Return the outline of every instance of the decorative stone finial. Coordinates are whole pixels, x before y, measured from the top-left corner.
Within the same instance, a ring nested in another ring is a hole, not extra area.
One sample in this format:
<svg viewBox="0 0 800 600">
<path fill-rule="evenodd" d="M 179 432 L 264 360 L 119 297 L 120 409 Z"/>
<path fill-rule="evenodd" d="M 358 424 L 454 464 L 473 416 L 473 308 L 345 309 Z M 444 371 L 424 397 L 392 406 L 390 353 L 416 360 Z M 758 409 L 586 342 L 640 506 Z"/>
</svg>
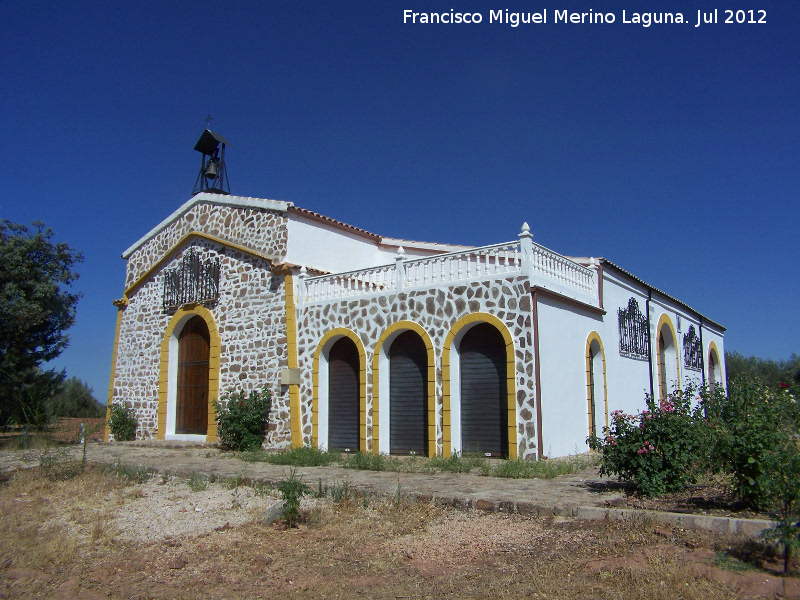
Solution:
<svg viewBox="0 0 800 600">
<path fill-rule="evenodd" d="M 530 228 L 527 222 L 524 222 L 522 226 L 520 234 L 517 236 L 521 239 L 530 239 L 534 236 L 530 233 Z"/>
<path fill-rule="evenodd" d="M 405 255 L 405 251 L 403 247 L 401 246 L 398 247 L 397 254 L 400 258 L 401 257 Z"/>
<path fill-rule="evenodd" d="M 300 270 L 300 273 L 302 276 L 306 276 L 308 271 L 305 265 L 303 265 Z"/>
<path fill-rule="evenodd" d="M 522 226 L 521 231 L 524 233 L 528 233 L 530 232 L 530 228 L 527 222 L 524 222 Z"/>
</svg>

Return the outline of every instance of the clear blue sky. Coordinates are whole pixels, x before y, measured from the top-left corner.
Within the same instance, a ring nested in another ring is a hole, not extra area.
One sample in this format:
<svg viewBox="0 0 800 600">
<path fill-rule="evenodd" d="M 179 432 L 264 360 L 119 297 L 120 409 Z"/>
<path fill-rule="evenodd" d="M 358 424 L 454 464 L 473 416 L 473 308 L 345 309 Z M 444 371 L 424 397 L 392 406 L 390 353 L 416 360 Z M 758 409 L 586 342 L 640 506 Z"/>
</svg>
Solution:
<svg viewBox="0 0 800 600">
<path fill-rule="evenodd" d="M 0 218 L 26 223 L 40 218 L 85 256 L 77 287 L 83 294 L 68 350 L 53 364 L 89 382 L 102 402 L 107 393 L 116 310 L 111 303 L 123 293 L 124 263 L 119 254 L 189 198 L 200 161 L 193 147 L 211 113 L 211 128 L 229 139 L 228 164 L 233 194 L 284 200 L 386 236 L 479 245 L 511 240 L 527 220 L 538 242 L 566 255 L 606 257 L 727 327 L 726 349 L 781 360 L 798 351 L 800 129 L 800 3 L 763 0 L 740 6 L 766 11 L 766 24 L 723 24 L 727 1 L 484 2 L 391 1 L 215 2 L 62 3 L 9 0 L 0 2 L 0 132 L 2 139 Z M 479 11 L 482 24 L 404 25 L 403 10 L 422 12 Z M 512 26 L 489 22 L 490 10 L 548 11 L 548 24 Z M 554 10 L 587 11 L 615 13 L 615 24 L 555 24 Z M 621 22 L 646 9 L 684 14 L 689 23 L 645 26 Z M 720 23 L 695 27 L 698 11 L 718 10 Z"/>
</svg>

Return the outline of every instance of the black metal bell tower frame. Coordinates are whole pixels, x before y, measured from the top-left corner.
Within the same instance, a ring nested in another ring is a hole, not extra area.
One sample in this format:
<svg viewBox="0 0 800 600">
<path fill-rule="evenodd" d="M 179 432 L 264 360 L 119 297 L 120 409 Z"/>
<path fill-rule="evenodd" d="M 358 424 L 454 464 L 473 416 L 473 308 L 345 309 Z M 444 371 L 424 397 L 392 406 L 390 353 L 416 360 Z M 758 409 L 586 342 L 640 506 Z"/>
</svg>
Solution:
<svg viewBox="0 0 800 600">
<path fill-rule="evenodd" d="M 193 189 L 193 195 L 203 192 L 229 195 L 230 191 L 225 160 L 225 149 L 228 142 L 224 137 L 206 128 L 193 149 L 202 154 L 200 170 Z"/>
</svg>

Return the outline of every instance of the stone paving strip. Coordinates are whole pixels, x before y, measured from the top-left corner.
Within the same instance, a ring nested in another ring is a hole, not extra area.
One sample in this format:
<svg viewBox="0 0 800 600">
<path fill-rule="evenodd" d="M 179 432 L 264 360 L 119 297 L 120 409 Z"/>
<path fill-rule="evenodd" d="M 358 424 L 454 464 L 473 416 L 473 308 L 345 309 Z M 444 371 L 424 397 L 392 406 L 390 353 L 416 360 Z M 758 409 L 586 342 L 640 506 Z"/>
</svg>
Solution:
<svg viewBox="0 0 800 600">
<path fill-rule="evenodd" d="M 594 468 L 550 479 L 507 479 L 469 474 L 444 472 L 435 474 L 364 471 L 331 466 L 319 467 L 297 467 L 297 473 L 313 491 L 320 485 L 329 489 L 346 483 L 351 490 L 390 498 L 400 494 L 406 497 L 464 509 L 474 509 L 492 512 L 505 512 L 542 517 L 562 517 L 595 520 L 609 519 L 622 520 L 644 518 L 687 529 L 699 529 L 757 537 L 763 529 L 774 526 L 772 521 L 622 508 L 617 507 L 622 496 L 620 490 L 608 490 L 608 479 L 601 479 Z M 289 475 L 291 467 L 258 462 L 245 462 L 213 447 L 195 443 L 141 441 L 143 442 L 91 443 L 86 446 L 86 461 L 101 464 L 120 464 L 132 467 L 144 467 L 160 473 L 187 478 L 198 475 L 212 481 L 240 478 L 244 484 L 263 483 L 276 486 Z M 18 469 L 38 466 L 41 450 L 0 451 L 0 474 Z M 77 458 L 82 458 L 83 446 L 49 450 Z"/>
</svg>

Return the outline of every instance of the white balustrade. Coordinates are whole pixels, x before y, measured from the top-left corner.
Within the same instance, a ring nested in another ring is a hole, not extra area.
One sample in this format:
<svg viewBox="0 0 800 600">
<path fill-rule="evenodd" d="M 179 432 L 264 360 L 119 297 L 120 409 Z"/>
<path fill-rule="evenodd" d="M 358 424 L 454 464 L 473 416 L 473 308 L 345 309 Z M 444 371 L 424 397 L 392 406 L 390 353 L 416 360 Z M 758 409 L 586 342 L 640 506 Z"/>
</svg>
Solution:
<svg viewBox="0 0 800 600">
<path fill-rule="evenodd" d="M 458 282 L 503 277 L 510 274 L 529 274 L 554 282 L 561 289 L 595 297 L 597 293 L 594 269 L 588 268 L 533 242 L 528 229 L 525 225 L 519 239 L 515 241 L 409 260 L 400 247 L 394 264 L 308 278 L 301 272 L 300 285 L 300 302 L 310 303 L 417 288 L 439 287 Z"/>
</svg>

